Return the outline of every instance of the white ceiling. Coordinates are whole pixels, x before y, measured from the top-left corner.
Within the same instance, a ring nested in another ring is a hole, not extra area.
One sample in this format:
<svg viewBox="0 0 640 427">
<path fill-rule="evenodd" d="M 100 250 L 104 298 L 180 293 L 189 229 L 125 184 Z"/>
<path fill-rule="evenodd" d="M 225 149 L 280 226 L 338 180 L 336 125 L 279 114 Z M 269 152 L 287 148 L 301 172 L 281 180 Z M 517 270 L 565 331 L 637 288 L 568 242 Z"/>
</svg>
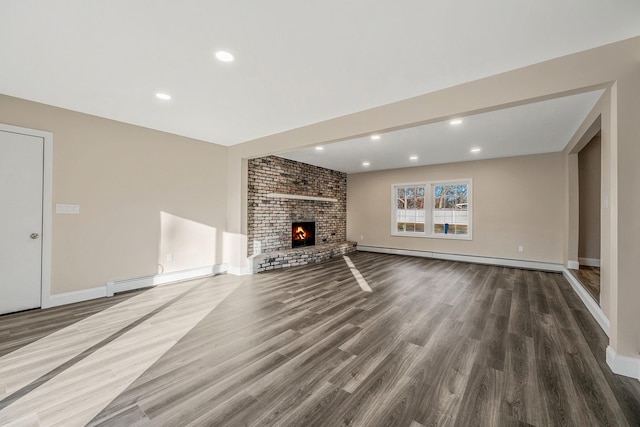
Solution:
<svg viewBox="0 0 640 427">
<path fill-rule="evenodd" d="M 278 156 L 301 162 L 348 173 L 354 173 L 425 165 L 562 151 L 604 91 L 600 90 L 464 117 L 461 124 L 452 124 L 448 121 L 413 127 L 377 135 L 381 138 L 373 141 L 370 136 L 320 146 L 322 151 L 312 147 L 285 153 Z M 480 152 L 470 152 L 474 148 L 479 148 Z M 417 160 L 411 160 L 409 156 L 417 156 Z"/>
<path fill-rule="evenodd" d="M 532 1 L 488 0 L 429 1 L 419 0 L 324 0 L 318 3 L 289 0 L 258 1 L 165 0 L 145 1 L 116 0 L 104 1 L 0 0 L 0 93 L 10 95 L 224 145 L 231 145 L 385 104 L 608 43 L 640 35 L 640 2 L 636 0 L 544 0 Z M 214 59 L 213 52 L 223 47 L 237 56 L 236 63 L 224 64 Z M 157 100 L 153 94 L 161 89 L 174 97 L 169 103 Z"/>
</svg>

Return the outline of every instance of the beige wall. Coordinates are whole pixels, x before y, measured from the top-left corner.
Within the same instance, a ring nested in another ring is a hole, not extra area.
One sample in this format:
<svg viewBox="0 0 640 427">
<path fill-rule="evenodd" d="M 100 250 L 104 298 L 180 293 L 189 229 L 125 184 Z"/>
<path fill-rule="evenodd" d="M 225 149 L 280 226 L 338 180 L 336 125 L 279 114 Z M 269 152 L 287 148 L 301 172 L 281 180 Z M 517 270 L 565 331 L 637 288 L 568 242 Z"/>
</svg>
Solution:
<svg viewBox="0 0 640 427">
<path fill-rule="evenodd" d="M 563 188 L 557 183 L 562 181 L 563 172 L 562 153 L 547 154 L 408 168 L 348 175 L 347 196 L 347 238 L 367 246 L 417 250 L 555 263 L 562 263 Z M 392 236 L 390 232 L 391 224 L 391 186 L 394 184 L 468 178 L 473 179 L 473 240 L 453 240 L 434 238 Z M 518 252 L 518 245 L 524 246 L 524 252 Z"/>
<path fill-rule="evenodd" d="M 579 153 L 596 135 L 600 134 L 600 192 L 599 197 L 600 209 L 600 305 L 603 313 L 611 321 L 610 334 L 612 342 L 617 339 L 617 323 L 618 257 L 617 185 L 617 143 L 615 122 L 616 102 L 616 83 L 607 88 L 601 98 L 587 116 L 563 151 L 565 164 L 566 184 L 565 188 L 567 216 L 565 218 L 566 237 L 564 242 L 565 252 L 565 261 L 572 261 L 578 264 L 579 230 L 580 213 L 579 204 Z"/>
<path fill-rule="evenodd" d="M 640 185 L 640 169 L 636 166 L 640 155 L 640 122 L 637 118 L 640 111 L 640 36 L 631 39 L 559 58 L 413 98 L 240 144 L 229 148 L 230 175 L 228 193 L 235 194 L 240 190 L 243 177 L 242 159 L 277 153 L 297 148 L 304 147 L 456 117 L 599 88 L 608 89 L 606 111 L 607 128 L 603 125 L 603 144 L 606 139 L 611 151 L 603 155 L 603 161 L 611 172 L 607 180 L 603 180 L 603 192 L 609 199 L 609 206 L 603 214 L 602 248 L 607 250 L 607 267 L 601 271 L 610 283 L 610 300 L 603 302 L 603 310 L 610 320 L 610 344 L 615 351 L 626 356 L 640 358 L 640 310 L 636 309 L 640 297 L 640 285 L 634 265 L 640 257 L 640 223 L 636 219 L 640 210 L 640 198 L 623 196 L 633 194 Z M 573 241 L 569 235 L 571 227 L 569 199 L 570 171 L 570 156 L 564 156 L 565 173 L 558 185 L 562 185 L 566 192 L 563 234 L 563 258 L 571 257 Z M 231 200 L 228 209 L 230 231 L 242 234 L 242 220 L 246 207 L 241 199 Z M 575 235 L 575 254 L 577 258 L 577 234 Z"/>
<path fill-rule="evenodd" d="M 27 101 L 0 95 L 0 123 L 53 132 L 53 203 L 80 204 L 80 215 L 53 215 L 51 294 L 56 294 L 102 286 L 108 281 L 133 278 L 218 263 L 222 260 L 222 234 L 226 226 L 226 148 L 216 145 Z M 167 253 L 173 254 L 173 262 L 167 262 Z"/>
<path fill-rule="evenodd" d="M 579 233 L 578 258 L 600 259 L 600 222 L 601 218 L 600 211 L 601 177 L 601 146 L 600 135 L 596 135 L 578 154 L 579 194 Z"/>
</svg>

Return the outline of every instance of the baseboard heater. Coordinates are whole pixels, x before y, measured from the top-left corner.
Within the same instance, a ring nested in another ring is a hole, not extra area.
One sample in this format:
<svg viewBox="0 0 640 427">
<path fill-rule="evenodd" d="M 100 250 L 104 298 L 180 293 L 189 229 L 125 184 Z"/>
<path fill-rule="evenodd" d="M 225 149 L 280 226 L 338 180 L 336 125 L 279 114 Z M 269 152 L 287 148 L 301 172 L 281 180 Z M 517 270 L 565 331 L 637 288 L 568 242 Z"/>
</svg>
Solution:
<svg viewBox="0 0 640 427">
<path fill-rule="evenodd" d="M 107 282 L 106 286 L 107 292 L 107 296 L 112 296 L 117 293 L 150 287 L 165 285 L 182 281 L 220 274 L 227 271 L 226 263 L 221 265 L 213 265 L 184 270 L 173 272 L 169 272 L 155 275 L 117 281 Z"/>
</svg>

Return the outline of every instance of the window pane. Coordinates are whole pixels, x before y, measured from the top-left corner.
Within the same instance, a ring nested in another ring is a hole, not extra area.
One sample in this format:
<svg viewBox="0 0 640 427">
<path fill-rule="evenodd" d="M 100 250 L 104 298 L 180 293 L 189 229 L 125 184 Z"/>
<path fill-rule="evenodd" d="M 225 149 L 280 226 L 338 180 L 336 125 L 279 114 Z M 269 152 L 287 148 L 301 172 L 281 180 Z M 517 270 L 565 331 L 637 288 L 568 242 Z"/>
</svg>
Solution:
<svg viewBox="0 0 640 427">
<path fill-rule="evenodd" d="M 433 195 L 434 209 L 442 208 L 440 207 L 441 203 L 443 204 L 444 202 L 442 198 L 442 193 L 443 187 L 440 185 L 436 185 L 438 186 L 433 186 Z"/>
<path fill-rule="evenodd" d="M 433 233 L 441 235 L 468 235 L 468 184 L 450 183 L 452 184 L 435 184 L 432 188 L 434 200 L 434 207 L 432 212 L 433 220 Z"/>
<path fill-rule="evenodd" d="M 406 189 L 406 197 L 409 198 L 414 198 L 415 196 L 415 189 L 410 187 Z"/>
<path fill-rule="evenodd" d="M 393 205 L 395 220 L 393 229 L 395 233 L 406 233 L 425 232 L 425 219 L 426 215 L 425 208 L 425 197 L 426 189 L 425 185 L 419 186 L 394 186 L 394 192 L 396 199 Z"/>
</svg>

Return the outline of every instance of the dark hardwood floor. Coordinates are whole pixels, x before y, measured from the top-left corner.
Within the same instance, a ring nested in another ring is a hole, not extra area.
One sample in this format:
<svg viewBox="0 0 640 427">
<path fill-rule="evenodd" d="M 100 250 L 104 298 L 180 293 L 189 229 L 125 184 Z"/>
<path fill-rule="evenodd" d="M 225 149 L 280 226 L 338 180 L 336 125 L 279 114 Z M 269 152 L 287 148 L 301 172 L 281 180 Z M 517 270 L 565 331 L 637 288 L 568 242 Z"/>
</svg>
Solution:
<svg viewBox="0 0 640 427">
<path fill-rule="evenodd" d="M 55 309 L 0 316 L 0 398 L 0 425 L 13 425 L 191 426 L 433 426 L 640 426 L 640 381 L 614 375 L 604 361 L 608 340 L 561 274 L 370 253 L 355 253 L 349 257 L 373 292 L 363 292 L 343 258 L 326 263 L 243 277 L 221 276 Z M 53 356 L 47 338 L 72 342 Z M 60 368 L 42 370 L 40 364 L 60 356 Z M 118 326 L 104 332 L 108 316 L 92 323 L 93 317 L 108 314 Z M 100 338 L 81 346 L 87 339 L 100 332 Z M 69 346 L 78 346 L 79 356 L 67 350 Z M 76 330 L 85 334 L 74 342 Z M 46 388 L 60 378 L 59 386 Z M 34 375 L 25 375 L 26 365 Z"/>
</svg>

